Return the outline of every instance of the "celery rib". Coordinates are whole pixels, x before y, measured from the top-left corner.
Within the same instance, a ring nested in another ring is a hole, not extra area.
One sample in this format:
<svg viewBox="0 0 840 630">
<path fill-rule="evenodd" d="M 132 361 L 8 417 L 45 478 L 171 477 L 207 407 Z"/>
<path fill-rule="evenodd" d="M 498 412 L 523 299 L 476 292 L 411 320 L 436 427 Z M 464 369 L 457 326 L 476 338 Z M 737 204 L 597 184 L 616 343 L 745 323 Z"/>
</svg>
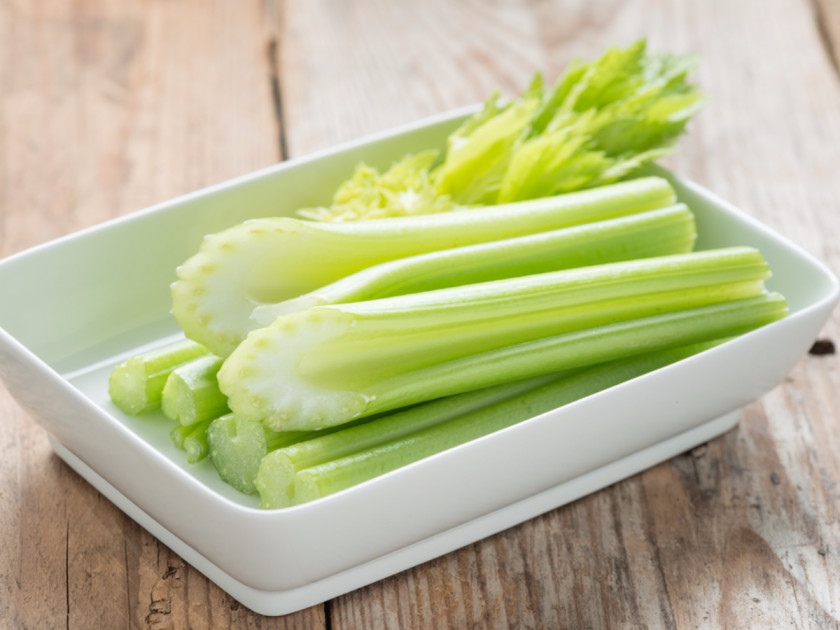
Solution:
<svg viewBox="0 0 840 630">
<path fill-rule="evenodd" d="M 716 341 L 703 343 L 644 354 L 596 366 L 577 372 L 553 377 L 546 383 L 514 396 L 444 422 L 368 448 L 360 448 L 348 455 L 340 454 L 299 470 L 294 474 L 292 496 L 294 504 L 302 504 L 351 487 L 424 458 L 444 451 L 521 422 L 675 362 L 715 345 Z M 282 450 L 271 455 L 282 455 Z M 264 507 L 282 507 L 271 505 Z"/>
<path fill-rule="evenodd" d="M 256 482 L 263 508 L 275 508 L 293 505 L 293 488 L 295 472 L 357 451 L 400 438 L 409 434 L 473 412 L 531 390 L 556 377 L 552 375 L 504 384 L 489 388 L 431 401 L 405 410 L 400 410 L 359 425 L 347 428 L 342 427 L 325 435 L 314 433 L 310 439 L 270 452 L 260 462 Z"/>
<path fill-rule="evenodd" d="M 177 269 L 178 280 L 172 285 L 173 313 L 188 337 L 203 344 L 219 356 L 227 356 L 255 326 L 250 314 L 256 305 L 280 302 L 308 292 L 375 264 L 422 253 L 514 237 L 661 208 L 675 203 L 674 191 L 665 179 L 649 177 L 566 195 L 499 206 L 438 214 L 350 223 L 328 224 L 285 218 L 254 219 L 206 238 L 197 253 Z"/>
<path fill-rule="evenodd" d="M 321 305 L 355 302 L 551 271 L 619 261 L 689 252 L 697 235 L 693 215 L 683 203 L 664 208 L 525 236 L 427 253 L 386 262 L 368 268 L 304 295 L 276 304 L 258 306 L 251 317 L 264 327 L 281 315 Z"/>
<path fill-rule="evenodd" d="M 719 250 L 623 262 L 350 304 L 319 307 L 282 317 L 269 327 L 256 331 L 230 356 L 218 374 L 220 386 L 228 396 L 232 411 L 245 418 L 262 419 L 274 429 L 317 429 L 416 402 L 570 367 L 550 361 L 550 356 L 528 347 L 528 343 L 583 331 L 584 336 L 627 320 L 641 320 L 672 311 L 682 311 L 761 294 L 769 269 L 758 252 L 748 247 Z M 587 361 L 608 360 L 608 349 L 594 341 Z M 621 333 L 632 341 L 636 332 Z"/>
<path fill-rule="evenodd" d="M 226 398 L 219 389 L 216 375 L 222 364 L 222 358 L 212 355 L 208 355 L 177 368 L 168 377 L 162 393 L 162 409 L 165 415 L 171 419 L 178 421 L 183 425 L 189 425 L 216 418 L 229 411 Z"/>
<path fill-rule="evenodd" d="M 157 409 L 161 406 L 161 395 L 168 377 L 172 371 L 178 367 L 208 354 L 207 348 L 191 340 L 183 340 L 132 357 L 118 365 L 109 376 L 109 396 L 116 406 L 126 413 L 136 415 Z"/>
</svg>

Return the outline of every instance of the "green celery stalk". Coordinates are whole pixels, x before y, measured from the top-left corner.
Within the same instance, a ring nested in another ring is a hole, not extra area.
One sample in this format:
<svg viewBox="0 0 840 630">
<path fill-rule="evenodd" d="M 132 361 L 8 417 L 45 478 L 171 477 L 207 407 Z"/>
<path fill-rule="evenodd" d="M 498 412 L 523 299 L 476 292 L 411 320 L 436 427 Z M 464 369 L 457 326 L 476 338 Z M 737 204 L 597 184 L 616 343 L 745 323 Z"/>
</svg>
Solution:
<svg viewBox="0 0 840 630">
<path fill-rule="evenodd" d="M 216 376 L 223 361 L 219 356 L 209 355 L 186 364 L 172 371 L 167 380 L 162 393 L 162 410 L 166 416 L 187 426 L 218 417 L 229 411 L 226 398 L 219 389 Z"/>
<path fill-rule="evenodd" d="M 194 425 L 190 425 L 191 431 L 185 436 L 183 444 L 187 455 L 187 462 L 191 464 L 195 464 L 207 457 L 209 450 L 207 435 L 207 428 L 209 423 L 206 424 L 202 422 Z"/>
<path fill-rule="evenodd" d="M 221 479 L 244 494 L 252 494 L 256 492 L 255 481 L 260 461 L 266 453 L 312 436 L 311 432 L 278 432 L 267 429 L 262 423 L 241 419 L 229 413 L 212 421 L 206 431 L 206 439 L 209 449 L 209 456 Z"/>
<path fill-rule="evenodd" d="M 161 395 L 169 374 L 177 367 L 208 354 L 207 348 L 191 340 L 184 340 L 134 356 L 119 364 L 111 373 L 109 379 L 109 395 L 116 406 L 126 413 L 136 415 L 159 408 L 161 404 Z"/>
<path fill-rule="evenodd" d="M 218 355 L 227 356 L 257 324 L 250 318 L 254 305 L 275 303 L 303 294 L 372 265 L 412 255 L 519 236 L 661 208 L 675 202 L 674 192 L 669 183 L 660 177 L 640 179 L 573 194 L 495 207 L 414 217 L 331 224 L 284 218 L 255 219 L 205 238 L 198 253 L 177 269 L 178 280 L 172 285 L 173 313 L 188 337 L 205 345 Z"/>
<path fill-rule="evenodd" d="M 170 436 L 177 449 L 186 451 L 188 463 L 193 464 L 197 463 L 205 458 L 208 454 L 208 444 L 206 432 L 213 419 L 208 419 L 189 425 L 184 425 L 178 424 L 171 430 Z"/>
<path fill-rule="evenodd" d="M 536 388 L 557 377 L 550 375 L 509 383 L 427 402 L 404 410 L 400 410 L 349 428 L 342 427 L 325 435 L 317 433 L 307 440 L 269 452 L 260 460 L 256 483 L 263 508 L 277 508 L 293 505 L 295 472 L 352 453 L 403 437 L 412 433 L 476 411 Z"/>
<path fill-rule="evenodd" d="M 635 345 L 673 346 L 688 333 L 661 323 L 672 337 L 663 337 L 642 325 L 652 316 L 761 295 L 769 271 L 763 257 L 752 248 L 731 248 L 594 266 L 350 304 L 318 307 L 281 317 L 270 326 L 253 332 L 225 362 L 217 377 L 233 411 L 247 419 L 263 419 L 272 429 L 312 430 L 442 396 L 614 358 L 609 342 L 598 341 L 602 328 L 615 338 L 615 347 L 632 351 Z M 700 328 L 702 335 L 729 336 L 728 327 L 743 327 L 736 318 L 710 315 L 709 326 Z M 777 313 L 755 315 L 745 306 L 744 317 L 748 328 L 774 319 Z"/>
<path fill-rule="evenodd" d="M 252 318 L 265 327 L 281 315 L 316 306 L 361 301 L 544 272 L 632 259 L 689 252 L 694 244 L 696 232 L 693 215 L 683 203 L 664 208 L 525 236 L 427 253 L 386 262 L 370 267 L 306 294 L 275 304 L 255 307 Z"/>
<path fill-rule="evenodd" d="M 639 355 L 596 366 L 577 372 L 552 377 L 548 382 L 514 396 L 444 422 L 371 447 L 363 447 L 348 455 L 333 458 L 299 470 L 294 474 L 293 499 L 295 504 L 302 504 L 343 490 L 419 460 L 508 427 L 670 364 L 715 345 L 716 341 Z M 271 454 L 273 460 L 287 449 L 282 449 Z M 273 496 L 270 492 L 271 488 L 265 488 L 266 496 Z M 267 485 L 273 478 L 268 477 L 262 482 Z"/>
</svg>

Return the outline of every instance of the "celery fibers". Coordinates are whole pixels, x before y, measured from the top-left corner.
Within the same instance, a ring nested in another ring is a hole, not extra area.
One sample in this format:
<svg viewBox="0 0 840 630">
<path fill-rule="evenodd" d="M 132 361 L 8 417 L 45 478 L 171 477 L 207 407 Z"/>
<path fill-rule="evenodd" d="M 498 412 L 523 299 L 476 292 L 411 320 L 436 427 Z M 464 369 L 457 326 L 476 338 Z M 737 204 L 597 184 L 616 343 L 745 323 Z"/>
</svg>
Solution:
<svg viewBox="0 0 840 630">
<path fill-rule="evenodd" d="M 253 332 L 225 362 L 217 377 L 233 411 L 247 419 L 263 419 L 272 429 L 309 430 L 340 424 L 352 419 L 443 396 L 564 369 L 609 360 L 648 349 L 663 348 L 733 334 L 730 329 L 746 330 L 777 318 L 785 312 L 782 298 L 764 296 L 754 305 L 708 312 L 707 322 L 687 320 L 684 331 L 667 319 L 657 328 L 662 314 L 689 310 L 701 317 L 705 306 L 762 295 L 769 269 L 759 253 L 749 247 L 717 250 L 607 264 L 363 302 L 319 307 L 281 317 L 268 327 Z"/>
<path fill-rule="evenodd" d="M 394 440 L 368 448 L 360 448 L 354 453 L 299 470 L 294 476 L 293 492 L 294 504 L 301 504 L 340 491 L 424 458 L 521 422 L 680 360 L 714 345 L 715 341 L 640 355 L 596 366 L 574 373 L 555 376 L 550 381 L 510 398 Z M 285 449 L 273 452 L 272 456 L 279 456 Z M 268 477 L 262 482 L 267 485 L 272 479 Z M 266 488 L 265 492 L 268 497 L 270 488 Z"/>
<path fill-rule="evenodd" d="M 227 356 L 257 324 L 250 318 L 254 305 L 275 303 L 303 294 L 372 265 L 412 255 L 519 236 L 661 208 L 675 202 L 674 191 L 665 179 L 650 177 L 567 195 L 489 208 L 421 216 L 350 223 L 330 224 L 284 218 L 255 219 L 205 238 L 198 253 L 177 269 L 178 280 L 172 285 L 173 313 L 188 337 L 205 345 L 220 356 Z"/>
<path fill-rule="evenodd" d="M 257 306 L 251 317 L 262 326 L 270 325 L 278 316 L 320 305 L 354 302 L 551 271 L 626 260 L 688 252 L 692 249 L 696 236 L 693 214 L 683 203 L 665 208 L 529 235 L 406 257 L 372 266 L 307 294 L 276 304 Z"/>
<path fill-rule="evenodd" d="M 244 420 L 229 413 L 212 421 L 206 431 L 207 441 L 209 448 L 209 456 L 221 479 L 239 491 L 248 494 L 256 493 L 255 480 L 260 461 L 268 452 L 312 436 L 310 432 L 278 432 L 269 430 L 259 422 Z"/>
<path fill-rule="evenodd" d="M 177 367 L 208 354 L 208 350 L 203 346 L 191 340 L 183 340 L 135 356 L 120 364 L 113 370 L 109 378 L 109 395 L 116 406 L 126 413 L 134 415 L 157 409 L 161 406 L 161 395 L 169 374 Z"/>
</svg>

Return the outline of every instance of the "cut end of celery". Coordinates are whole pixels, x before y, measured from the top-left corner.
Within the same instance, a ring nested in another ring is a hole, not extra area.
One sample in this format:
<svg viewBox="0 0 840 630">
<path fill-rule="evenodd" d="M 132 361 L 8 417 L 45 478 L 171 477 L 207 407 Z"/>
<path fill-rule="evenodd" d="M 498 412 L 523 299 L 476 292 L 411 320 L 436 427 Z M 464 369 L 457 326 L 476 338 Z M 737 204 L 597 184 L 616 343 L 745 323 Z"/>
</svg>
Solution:
<svg viewBox="0 0 840 630">
<path fill-rule="evenodd" d="M 161 407 L 166 416 L 185 425 L 191 425 L 221 416 L 228 411 L 226 398 L 219 390 L 215 376 L 221 364 L 221 358 L 213 356 L 208 356 L 185 365 L 173 371 L 169 376 L 163 389 Z"/>
<path fill-rule="evenodd" d="M 289 460 L 280 449 L 269 453 L 263 457 L 259 465 L 256 477 L 255 486 L 260 496 L 260 508 L 265 509 L 276 509 L 291 506 L 294 502 L 294 493 L 293 488 L 294 470 Z"/>
<path fill-rule="evenodd" d="M 304 292 L 295 285 L 295 274 L 277 276 L 276 271 L 293 262 L 297 252 L 290 250 L 289 244 L 302 229 L 302 223 L 288 218 L 251 220 L 205 238 L 198 252 L 177 269 L 178 280 L 171 287 L 173 304 L 172 311 L 188 338 L 203 344 L 218 356 L 228 356 L 254 326 L 250 316 L 255 303 L 289 298 Z"/>
<path fill-rule="evenodd" d="M 298 505 L 310 502 L 327 495 L 322 490 L 318 482 L 318 478 L 317 474 L 311 474 L 309 470 L 304 470 L 296 474 L 294 480 L 294 504 Z"/>
<path fill-rule="evenodd" d="M 138 358 L 132 358 L 121 364 L 114 369 L 109 378 L 109 395 L 114 404 L 124 412 L 130 415 L 137 415 L 157 408 L 160 404 L 160 397 L 149 396 L 146 371 L 142 359 Z"/>
<path fill-rule="evenodd" d="M 267 452 L 267 447 L 264 428 L 259 422 L 247 421 L 230 414 L 212 421 L 206 432 L 209 456 L 221 479 L 239 491 L 248 494 L 254 494 L 257 490 L 255 481 L 261 460 Z"/>
<path fill-rule="evenodd" d="M 361 416 L 371 402 L 370 397 L 356 392 L 319 387 L 301 376 L 300 367 L 304 351 L 324 341 L 337 337 L 354 325 L 353 315 L 324 306 L 283 317 L 270 326 L 253 332 L 249 336 L 225 362 L 218 374 L 219 387 L 227 395 L 230 408 L 238 416 L 246 420 L 263 421 L 267 427 L 277 431 L 322 429 Z"/>
</svg>

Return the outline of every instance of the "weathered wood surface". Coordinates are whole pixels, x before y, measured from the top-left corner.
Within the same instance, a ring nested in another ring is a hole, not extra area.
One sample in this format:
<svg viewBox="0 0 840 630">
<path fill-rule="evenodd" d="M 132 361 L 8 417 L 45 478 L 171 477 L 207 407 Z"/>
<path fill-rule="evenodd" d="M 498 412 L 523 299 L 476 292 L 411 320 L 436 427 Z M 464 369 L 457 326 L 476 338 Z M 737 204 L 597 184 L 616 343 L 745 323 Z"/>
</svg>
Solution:
<svg viewBox="0 0 840 630">
<path fill-rule="evenodd" d="M 574 56 L 593 57 L 605 47 L 646 35 L 655 48 L 699 51 L 704 59 L 697 77 L 713 98 L 669 164 L 778 229 L 838 271 L 840 216 L 840 10 L 835 0 L 665 1 L 410 2 L 313 0 L 216 2 L 7 0 L 0 3 L 0 255 L 10 254 L 60 235 L 275 162 L 483 98 L 497 86 L 508 94 L 524 87 L 535 67 L 555 76 Z M 0 388 L 0 628 L 223 627 L 288 628 L 529 627 L 609 628 L 836 627 L 840 624 L 840 389 L 837 356 L 807 356 L 782 385 L 745 409 L 738 428 L 704 446 L 582 500 L 409 571 L 294 615 L 270 620 L 243 608 L 111 505 L 51 453 L 44 434 Z M 839 341 L 837 315 L 823 333 Z"/>
</svg>

